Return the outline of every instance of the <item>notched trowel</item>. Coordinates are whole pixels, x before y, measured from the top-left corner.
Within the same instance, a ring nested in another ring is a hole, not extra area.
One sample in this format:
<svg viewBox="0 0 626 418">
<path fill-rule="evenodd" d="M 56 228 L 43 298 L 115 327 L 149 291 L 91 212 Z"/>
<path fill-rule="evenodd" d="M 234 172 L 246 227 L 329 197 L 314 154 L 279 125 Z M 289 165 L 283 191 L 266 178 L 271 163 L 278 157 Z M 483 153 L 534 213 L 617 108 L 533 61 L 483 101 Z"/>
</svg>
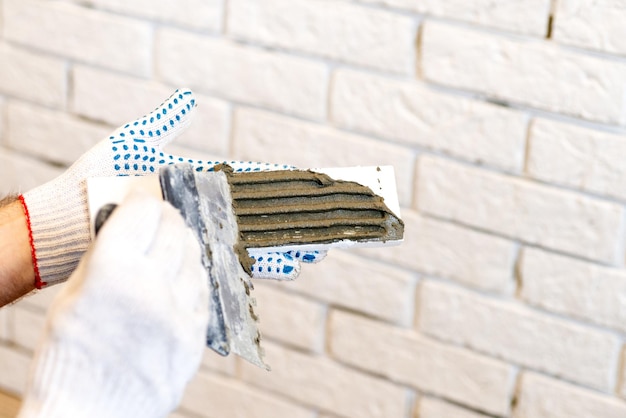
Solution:
<svg viewBox="0 0 626 418">
<path fill-rule="evenodd" d="M 209 308 L 211 312 L 207 335 L 207 346 L 222 355 L 234 353 L 261 367 L 270 369 L 264 362 L 256 316 L 254 312 L 255 301 L 251 294 L 253 287 L 250 270 L 252 260 L 247 253 L 298 250 L 326 250 L 333 247 L 378 246 L 399 244 L 403 240 L 404 225 L 400 217 L 393 169 L 389 167 L 365 167 L 312 170 L 288 170 L 236 173 L 227 165 L 219 166 L 213 172 L 196 172 L 192 165 L 182 164 L 162 167 L 158 176 L 99 178 L 88 179 L 88 195 L 93 234 L 105 217 L 103 208 L 122 201 L 128 190 L 138 188 L 162 197 L 179 210 L 202 246 L 202 262 L 207 274 L 210 292 Z"/>
</svg>

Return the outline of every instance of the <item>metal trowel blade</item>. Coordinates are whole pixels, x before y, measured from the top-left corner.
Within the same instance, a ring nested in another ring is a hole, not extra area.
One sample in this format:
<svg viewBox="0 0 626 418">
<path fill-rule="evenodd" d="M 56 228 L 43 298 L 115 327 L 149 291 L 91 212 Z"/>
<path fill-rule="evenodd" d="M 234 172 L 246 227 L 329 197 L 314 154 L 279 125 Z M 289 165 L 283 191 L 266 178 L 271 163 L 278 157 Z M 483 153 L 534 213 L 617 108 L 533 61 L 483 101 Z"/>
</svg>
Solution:
<svg viewBox="0 0 626 418">
<path fill-rule="evenodd" d="M 262 350 L 260 346 L 260 336 L 254 311 L 255 302 L 250 293 L 253 287 L 250 276 L 244 271 L 233 248 L 237 243 L 239 234 L 236 217 L 233 211 L 230 188 L 224 172 L 204 173 L 198 176 L 191 165 L 176 165 L 162 168 L 159 175 L 164 198 L 179 209 L 188 226 L 194 231 L 202 248 L 202 262 L 205 268 L 211 294 L 209 306 L 211 312 L 209 326 L 207 332 L 207 345 L 224 356 L 232 351 L 250 362 L 263 368 L 270 369 L 262 360 Z"/>
</svg>

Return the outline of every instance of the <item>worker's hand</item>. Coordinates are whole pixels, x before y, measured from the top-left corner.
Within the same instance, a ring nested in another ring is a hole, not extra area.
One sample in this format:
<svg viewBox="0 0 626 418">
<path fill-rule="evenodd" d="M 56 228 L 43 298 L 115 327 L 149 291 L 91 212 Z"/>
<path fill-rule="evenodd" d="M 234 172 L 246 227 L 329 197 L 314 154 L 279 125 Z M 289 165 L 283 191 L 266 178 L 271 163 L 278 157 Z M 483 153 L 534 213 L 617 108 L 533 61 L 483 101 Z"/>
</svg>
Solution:
<svg viewBox="0 0 626 418">
<path fill-rule="evenodd" d="M 133 195 L 121 204 L 101 230 L 97 239 L 50 308 L 43 340 L 36 354 L 20 417 L 72 417 L 109 418 L 164 417 L 177 406 L 186 385 L 198 368 L 204 348 L 209 308 L 208 286 L 201 262 L 199 246 L 191 230 L 186 227 L 181 216 L 169 203 L 145 195 Z"/>
<path fill-rule="evenodd" d="M 90 177 L 157 174 L 159 166 L 182 162 L 191 163 L 199 171 L 211 171 L 216 164 L 224 162 L 195 160 L 171 155 L 163 151 L 163 147 L 181 134 L 191 121 L 196 103 L 192 92 L 188 90 L 177 90 L 174 94 L 152 112 L 119 128 L 108 137 L 101 141 L 77 161 L 61 176 L 23 195 L 21 200 L 25 207 L 32 236 L 32 247 L 37 288 L 65 281 L 74 270 L 90 242 L 89 221 L 85 180 Z M 315 252 L 288 252 L 271 254 L 254 254 L 259 261 L 253 266 L 253 278 L 293 279 L 299 274 L 299 261 L 314 262 L 326 255 Z M 253 171 L 289 168 L 285 166 L 263 163 L 240 162 L 226 162 L 237 171 Z"/>
</svg>

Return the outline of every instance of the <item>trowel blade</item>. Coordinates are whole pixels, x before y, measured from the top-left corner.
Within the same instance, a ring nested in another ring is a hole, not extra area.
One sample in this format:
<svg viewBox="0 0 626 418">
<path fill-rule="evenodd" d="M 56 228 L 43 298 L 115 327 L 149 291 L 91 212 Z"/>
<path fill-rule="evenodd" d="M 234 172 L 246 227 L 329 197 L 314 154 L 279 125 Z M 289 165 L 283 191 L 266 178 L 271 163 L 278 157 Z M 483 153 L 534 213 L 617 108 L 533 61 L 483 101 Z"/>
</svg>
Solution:
<svg viewBox="0 0 626 418">
<path fill-rule="evenodd" d="M 225 355 L 232 351 L 250 362 L 263 368 L 270 369 L 263 361 L 260 345 L 260 335 L 254 313 L 254 301 L 251 296 L 252 284 L 251 279 L 242 268 L 237 255 L 233 250 L 237 242 L 239 233 L 236 218 L 233 212 L 232 201 L 229 184 L 223 172 L 204 173 L 198 176 L 191 165 L 177 165 L 161 168 L 160 179 L 164 198 L 179 210 L 197 237 L 203 249 L 202 259 L 211 292 L 210 307 L 212 313 L 207 333 L 207 345 L 219 353 Z"/>
</svg>

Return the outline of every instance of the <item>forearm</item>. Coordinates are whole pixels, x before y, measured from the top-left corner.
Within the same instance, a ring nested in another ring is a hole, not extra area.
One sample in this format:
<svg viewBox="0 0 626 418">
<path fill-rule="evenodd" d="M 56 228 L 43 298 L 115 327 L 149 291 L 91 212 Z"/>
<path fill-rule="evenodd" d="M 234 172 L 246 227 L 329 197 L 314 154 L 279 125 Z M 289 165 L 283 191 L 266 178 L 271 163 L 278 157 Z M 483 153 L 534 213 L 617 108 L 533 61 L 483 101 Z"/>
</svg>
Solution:
<svg viewBox="0 0 626 418">
<path fill-rule="evenodd" d="M 27 294 L 35 288 L 34 274 L 28 228 L 26 218 L 22 204 L 16 197 L 10 197 L 0 200 L 0 307 L 5 305 Z"/>
</svg>

